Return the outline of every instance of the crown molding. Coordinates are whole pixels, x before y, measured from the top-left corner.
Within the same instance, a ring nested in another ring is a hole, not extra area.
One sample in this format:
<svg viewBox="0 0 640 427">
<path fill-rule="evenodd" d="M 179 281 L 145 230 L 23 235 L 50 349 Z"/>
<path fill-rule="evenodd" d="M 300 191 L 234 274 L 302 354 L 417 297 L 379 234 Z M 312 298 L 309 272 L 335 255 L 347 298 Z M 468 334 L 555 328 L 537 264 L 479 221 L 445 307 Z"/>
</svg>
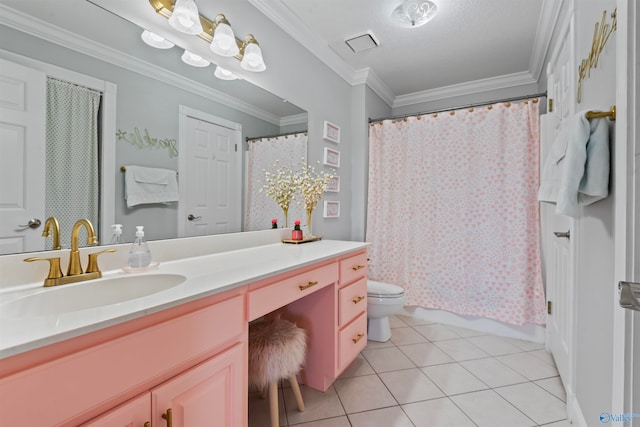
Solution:
<svg viewBox="0 0 640 427">
<path fill-rule="evenodd" d="M 95 41 L 20 12 L 0 3 L 0 24 L 42 39 L 61 46 L 151 78 L 235 109 L 278 126 L 281 120 L 278 116 L 222 92 L 178 74 L 132 56 Z"/>
<path fill-rule="evenodd" d="M 392 106 L 393 108 L 448 98 L 493 90 L 519 86 L 538 82 L 529 72 L 520 72 L 511 74 L 483 79 L 469 82 L 422 91 L 396 97 Z"/>
<path fill-rule="evenodd" d="M 302 113 L 300 114 L 283 117 L 281 118 L 279 122 L 279 126 L 286 126 L 290 125 L 303 124 L 301 123 L 307 124 L 308 122 L 308 113 Z"/>
<path fill-rule="evenodd" d="M 538 81 L 544 69 L 544 62 L 550 48 L 554 32 L 558 23 L 560 12 L 562 8 L 564 0 L 543 0 L 541 13 L 538 21 L 535 39 L 529 66 L 529 73 Z"/>
</svg>

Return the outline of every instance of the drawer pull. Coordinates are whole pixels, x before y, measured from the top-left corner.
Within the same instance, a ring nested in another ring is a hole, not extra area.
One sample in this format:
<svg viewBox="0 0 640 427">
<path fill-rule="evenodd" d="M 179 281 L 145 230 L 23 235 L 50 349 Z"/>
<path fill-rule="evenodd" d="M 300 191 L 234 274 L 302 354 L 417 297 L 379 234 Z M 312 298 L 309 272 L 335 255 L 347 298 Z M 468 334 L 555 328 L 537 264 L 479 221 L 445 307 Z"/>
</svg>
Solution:
<svg viewBox="0 0 640 427">
<path fill-rule="evenodd" d="M 357 271 L 366 267 L 365 265 L 357 265 L 351 268 L 355 271 Z"/>
<path fill-rule="evenodd" d="M 357 297 L 352 300 L 354 304 L 356 304 L 365 299 L 365 297 L 363 296 L 359 296 Z"/>
<path fill-rule="evenodd" d="M 167 427 L 172 427 L 172 409 L 170 408 L 165 411 L 167 412 L 162 414 L 162 418 L 166 420 L 166 423 Z"/>
<path fill-rule="evenodd" d="M 151 423 L 147 421 L 147 422 L 144 423 L 143 427 L 151 427 Z"/>
<path fill-rule="evenodd" d="M 352 339 L 352 340 L 354 344 L 358 343 L 365 335 L 364 333 L 360 333 L 356 336 L 357 337 Z"/>
<path fill-rule="evenodd" d="M 307 289 L 318 284 L 318 281 L 311 281 L 304 285 L 299 285 L 299 289 L 302 291 Z"/>
</svg>

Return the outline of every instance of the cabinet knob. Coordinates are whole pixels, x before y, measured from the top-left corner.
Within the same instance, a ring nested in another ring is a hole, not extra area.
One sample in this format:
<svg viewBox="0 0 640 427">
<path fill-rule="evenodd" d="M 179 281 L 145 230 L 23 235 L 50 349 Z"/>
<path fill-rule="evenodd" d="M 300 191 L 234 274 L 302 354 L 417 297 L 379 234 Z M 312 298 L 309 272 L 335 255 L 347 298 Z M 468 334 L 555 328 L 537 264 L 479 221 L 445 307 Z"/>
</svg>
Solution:
<svg viewBox="0 0 640 427">
<path fill-rule="evenodd" d="M 364 333 L 360 333 L 356 336 L 357 337 L 352 339 L 352 340 L 354 344 L 358 343 L 365 335 Z"/>
<path fill-rule="evenodd" d="M 365 268 L 365 265 L 357 265 L 351 268 L 355 271 L 357 271 L 361 269 Z"/>
<path fill-rule="evenodd" d="M 146 421 L 143 425 L 143 427 L 151 427 L 151 423 L 147 421 L 147 423 Z"/>
<path fill-rule="evenodd" d="M 365 299 L 365 297 L 363 296 L 359 296 L 357 297 L 352 300 L 354 304 L 356 304 Z"/>
<path fill-rule="evenodd" d="M 167 412 L 162 414 L 162 418 L 166 420 L 167 427 L 172 427 L 172 409 L 170 408 L 165 411 Z"/>
</svg>

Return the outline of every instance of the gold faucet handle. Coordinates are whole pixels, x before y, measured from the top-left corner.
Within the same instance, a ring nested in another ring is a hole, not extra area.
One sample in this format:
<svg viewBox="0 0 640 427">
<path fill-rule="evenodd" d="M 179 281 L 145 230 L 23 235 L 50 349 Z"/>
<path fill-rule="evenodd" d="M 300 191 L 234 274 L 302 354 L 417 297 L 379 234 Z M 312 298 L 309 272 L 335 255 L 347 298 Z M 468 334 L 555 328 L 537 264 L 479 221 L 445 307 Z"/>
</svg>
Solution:
<svg viewBox="0 0 640 427">
<path fill-rule="evenodd" d="M 49 258 L 33 257 L 31 258 L 27 258 L 23 260 L 24 262 L 45 261 L 49 261 L 50 265 L 49 271 L 48 275 L 46 279 L 57 279 L 63 277 L 63 274 L 61 270 L 60 263 L 60 258 Z"/>
<path fill-rule="evenodd" d="M 89 254 L 88 257 L 89 257 L 86 273 L 99 273 L 101 274 L 98 263 L 98 259 L 97 259 L 99 255 L 109 252 L 116 252 L 116 250 L 114 249 L 107 249 L 102 251 L 94 253 Z"/>
</svg>

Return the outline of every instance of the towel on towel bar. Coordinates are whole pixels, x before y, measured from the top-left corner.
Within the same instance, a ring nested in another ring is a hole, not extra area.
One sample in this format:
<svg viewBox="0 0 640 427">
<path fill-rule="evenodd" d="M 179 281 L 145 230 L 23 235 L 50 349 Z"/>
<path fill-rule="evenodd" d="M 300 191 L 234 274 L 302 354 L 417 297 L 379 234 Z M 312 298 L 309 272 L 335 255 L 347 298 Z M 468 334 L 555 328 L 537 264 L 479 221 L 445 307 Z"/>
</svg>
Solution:
<svg viewBox="0 0 640 427">
<path fill-rule="evenodd" d="M 169 203 L 178 201 L 178 185 L 176 175 L 176 171 L 167 169 L 143 167 L 139 166 L 127 165 L 125 173 L 125 197 L 128 209 L 139 204 L 160 203 Z"/>
<path fill-rule="evenodd" d="M 579 206 L 589 205 L 608 196 L 609 175 L 610 167 L 609 132 L 607 120 L 603 118 L 596 118 L 589 120 L 586 116 L 586 111 L 581 111 L 558 134 L 553 142 L 550 153 L 544 165 L 541 178 L 541 184 L 538 195 L 538 200 L 543 202 L 556 203 L 556 213 L 576 218 L 579 214 Z"/>
</svg>

